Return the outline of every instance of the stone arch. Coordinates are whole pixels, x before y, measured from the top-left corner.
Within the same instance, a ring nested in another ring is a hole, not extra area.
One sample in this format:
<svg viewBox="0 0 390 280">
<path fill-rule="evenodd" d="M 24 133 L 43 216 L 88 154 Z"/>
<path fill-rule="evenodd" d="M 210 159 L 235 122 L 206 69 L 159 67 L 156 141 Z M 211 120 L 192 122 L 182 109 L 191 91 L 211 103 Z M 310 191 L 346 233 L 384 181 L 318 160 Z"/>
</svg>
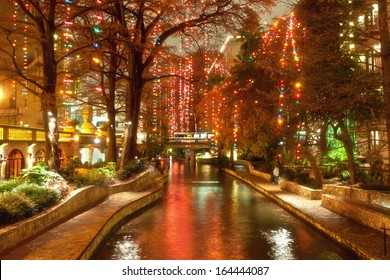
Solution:
<svg viewBox="0 0 390 280">
<path fill-rule="evenodd" d="M 13 149 L 9 154 L 7 158 L 6 166 L 5 171 L 5 178 L 7 179 L 15 177 L 19 175 L 20 175 L 21 170 L 25 168 L 25 163 L 24 158 L 22 152 L 18 149 Z"/>
</svg>

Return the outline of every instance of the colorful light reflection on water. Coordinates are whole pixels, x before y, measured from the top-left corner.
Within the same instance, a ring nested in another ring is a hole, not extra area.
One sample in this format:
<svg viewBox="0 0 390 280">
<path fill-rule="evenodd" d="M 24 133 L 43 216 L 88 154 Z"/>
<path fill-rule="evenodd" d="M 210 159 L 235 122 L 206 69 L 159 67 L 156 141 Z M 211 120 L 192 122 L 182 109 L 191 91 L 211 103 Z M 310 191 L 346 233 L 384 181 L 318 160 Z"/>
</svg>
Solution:
<svg viewBox="0 0 390 280">
<path fill-rule="evenodd" d="M 96 256 L 95 259 L 142 259 L 165 260 L 173 259 L 180 260 L 229 260 L 238 259 L 242 260 L 259 259 L 283 260 L 300 259 L 312 260 L 341 259 L 354 259 L 354 256 L 350 254 L 287 212 L 242 183 L 227 175 L 218 171 L 216 167 L 209 165 L 199 165 L 195 168 L 182 163 L 173 162 L 170 171 L 170 181 L 165 195 L 162 201 L 146 211 L 135 217 L 114 234 Z"/>
</svg>

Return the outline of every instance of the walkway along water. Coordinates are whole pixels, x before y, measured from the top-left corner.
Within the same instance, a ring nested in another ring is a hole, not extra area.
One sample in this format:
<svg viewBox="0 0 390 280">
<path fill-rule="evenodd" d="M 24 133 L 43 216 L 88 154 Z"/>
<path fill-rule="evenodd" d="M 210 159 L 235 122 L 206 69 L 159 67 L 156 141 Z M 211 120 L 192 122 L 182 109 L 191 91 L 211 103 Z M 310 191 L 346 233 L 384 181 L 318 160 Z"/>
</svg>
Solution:
<svg viewBox="0 0 390 280">
<path fill-rule="evenodd" d="M 150 194 L 163 189 L 161 185 L 151 190 L 137 193 L 119 193 L 112 196 L 104 202 L 96 207 L 83 213 L 44 233 L 32 240 L 22 245 L 5 255 L 0 255 L 1 259 L 89 259 L 100 244 L 104 241 L 110 230 L 104 229 L 106 224 L 111 224 L 111 228 L 123 218 L 115 218 L 115 214 L 125 207 L 129 209 L 134 208 L 135 202 Z M 272 200 L 312 225 L 316 228 L 356 254 L 363 259 L 390 259 L 389 256 L 384 256 L 383 247 L 383 235 L 374 230 L 349 220 L 321 207 L 320 201 L 314 201 L 303 198 L 298 195 L 282 190 L 266 181 L 247 172 L 237 172 L 227 171 L 232 175 L 241 179 Z"/>
<path fill-rule="evenodd" d="M 380 260 L 390 260 L 389 254 L 385 255 L 384 246 L 390 246 L 384 243 L 384 237 L 380 232 L 356 222 L 352 221 L 333 212 L 321 206 L 321 200 L 311 200 L 287 191 L 281 190 L 279 186 L 274 185 L 267 181 L 246 171 L 236 172 L 229 170 L 225 170 L 230 174 L 239 178 L 247 183 L 282 207 L 286 209 L 311 225 L 324 234 L 328 236 L 342 246 L 352 251 L 361 259 Z"/>
</svg>

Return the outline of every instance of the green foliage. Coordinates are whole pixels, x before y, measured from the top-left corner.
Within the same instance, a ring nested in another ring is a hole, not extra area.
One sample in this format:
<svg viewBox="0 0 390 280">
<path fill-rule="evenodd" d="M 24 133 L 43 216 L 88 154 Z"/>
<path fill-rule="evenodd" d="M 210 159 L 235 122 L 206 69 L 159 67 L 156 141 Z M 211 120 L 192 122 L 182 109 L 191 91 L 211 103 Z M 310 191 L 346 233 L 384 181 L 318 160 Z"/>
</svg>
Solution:
<svg viewBox="0 0 390 280">
<path fill-rule="evenodd" d="M 310 175 L 310 171 L 307 169 L 300 167 L 298 167 L 294 169 L 288 168 L 281 170 L 281 177 L 289 181 L 291 181 L 304 186 L 309 187 L 313 189 L 321 188 L 323 186 L 317 186 L 315 181 Z"/>
<path fill-rule="evenodd" d="M 90 185 L 101 186 L 106 186 L 113 182 L 112 178 L 108 177 L 107 176 L 106 174 L 102 172 L 98 169 L 92 169 L 87 172 L 83 174 L 79 174 L 76 179 L 75 183 L 79 186 L 86 186 Z"/>
<path fill-rule="evenodd" d="M 145 169 L 147 165 L 147 161 L 143 160 L 139 160 L 135 159 L 126 164 L 124 169 L 118 174 L 118 178 L 121 180 L 126 180 L 138 173 L 139 173 Z"/>
<path fill-rule="evenodd" d="M 25 195 L 26 197 L 30 199 L 35 206 L 37 212 L 39 212 L 53 205 L 57 202 L 59 198 L 59 194 L 56 190 L 45 187 L 39 186 L 32 184 L 25 184 L 20 186 L 15 189 L 15 192 Z"/>
<path fill-rule="evenodd" d="M 70 193 L 70 188 L 64 178 L 57 173 L 48 170 L 48 168 L 44 165 L 38 165 L 22 171 L 22 176 L 11 180 L 5 181 L 0 183 L 0 223 L 2 224 L 15 222 L 35 214 L 55 204 L 60 199 L 64 197 Z"/>
<path fill-rule="evenodd" d="M 349 179 L 350 175 L 348 170 L 342 170 L 339 177 L 340 177 L 341 180 L 346 181 Z"/>
<path fill-rule="evenodd" d="M 0 181 L 0 193 L 12 191 L 15 188 L 19 186 L 22 182 L 23 181 L 19 178 L 15 178 L 13 179 L 12 179 L 4 181 Z"/>
<path fill-rule="evenodd" d="M 100 172 L 104 174 L 108 177 L 114 178 L 116 175 L 116 163 L 112 162 L 110 162 L 106 164 L 106 165 L 99 168 L 99 172 Z"/>
<path fill-rule="evenodd" d="M 359 182 L 363 183 L 363 185 L 370 185 L 379 184 L 378 180 L 373 176 L 369 175 L 368 173 L 363 170 L 357 170 L 357 177 Z"/>
<path fill-rule="evenodd" d="M 4 193 L 0 193 L 0 224 L 5 224 L 9 223 L 16 222 L 24 218 L 30 217 L 36 213 L 36 206 L 25 194 L 16 192 L 8 192 Z"/>
<path fill-rule="evenodd" d="M 78 187 L 91 185 L 102 186 L 106 186 L 113 183 L 116 175 L 116 164 L 111 162 L 99 168 L 88 169 L 85 173 L 80 174 L 76 172 L 70 177 L 68 179 Z"/>
<path fill-rule="evenodd" d="M 76 181 L 77 175 L 77 171 L 76 173 L 77 168 L 81 168 L 82 166 L 82 164 L 80 158 L 75 156 L 75 157 L 68 159 L 65 166 L 62 166 L 59 171 L 59 174 L 68 181 L 68 182 L 73 183 Z"/>
<path fill-rule="evenodd" d="M 51 174 L 48 170 L 47 166 L 43 164 L 39 164 L 35 166 L 27 169 L 22 170 L 21 174 L 23 179 L 27 182 L 33 184 L 35 184 L 39 186 L 43 185 L 45 181 L 49 178 L 50 178 Z"/>
<path fill-rule="evenodd" d="M 28 184 L 47 187 L 57 192 L 58 194 L 58 198 L 62 198 L 70 193 L 70 188 L 67 183 L 65 179 L 59 174 L 53 171 L 49 171 L 47 166 L 43 164 L 39 164 L 39 165 L 32 167 L 28 169 L 24 169 L 22 172 L 22 180 Z"/>
</svg>

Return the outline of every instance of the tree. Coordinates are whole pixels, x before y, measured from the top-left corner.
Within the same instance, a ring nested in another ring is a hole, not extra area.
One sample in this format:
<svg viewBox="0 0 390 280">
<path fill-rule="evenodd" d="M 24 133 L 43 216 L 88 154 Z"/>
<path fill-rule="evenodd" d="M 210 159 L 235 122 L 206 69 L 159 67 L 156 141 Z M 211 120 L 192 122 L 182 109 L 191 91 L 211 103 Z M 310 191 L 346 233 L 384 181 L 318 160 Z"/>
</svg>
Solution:
<svg viewBox="0 0 390 280">
<path fill-rule="evenodd" d="M 253 0 L 244 2 L 231 0 L 208 1 L 203 3 L 183 1 L 142 1 L 134 2 L 115 0 L 116 10 L 116 15 L 121 26 L 121 35 L 125 45 L 127 63 L 128 85 L 128 92 L 126 100 L 126 120 L 127 124 L 121 162 L 121 168 L 136 155 L 136 143 L 143 89 L 146 83 L 145 76 L 156 58 L 164 49 L 163 45 L 168 39 L 180 32 L 189 32 L 193 29 L 207 24 L 217 26 L 223 26 L 233 28 L 244 25 L 253 20 L 256 21 L 257 17 L 255 11 L 273 4 L 273 0 Z"/>
<path fill-rule="evenodd" d="M 123 49 L 119 35 L 117 18 L 112 14 L 115 14 L 115 8 L 112 2 L 107 2 L 105 5 L 101 4 L 80 18 L 76 31 L 77 37 L 82 38 L 77 45 L 86 47 L 79 51 L 77 61 L 78 65 L 75 77 L 83 81 L 83 90 L 77 93 L 73 92 L 69 97 L 84 105 L 106 111 L 108 121 L 105 127 L 108 140 L 107 147 L 106 162 L 117 162 L 116 124 L 118 115 L 122 108 L 124 87 L 124 64 Z"/>
<path fill-rule="evenodd" d="M 0 50 L 9 62 L 9 66 L 7 70 L 9 77 L 16 81 L 28 90 L 40 98 L 41 102 L 42 117 L 45 134 L 45 160 L 51 170 L 58 170 L 60 166 L 58 143 L 58 139 L 59 135 L 58 130 L 59 117 L 58 113 L 59 103 L 58 95 L 56 91 L 61 74 L 65 78 L 65 73 L 60 70 L 60 65 L 65 61 L 67 56 L 74 52 L 71 46 L 69 35 L 67 31 L 77 17 L 94 7 L 93 3 L 86 3 L 91 5 L 87 6 L 79 5 L 74 7 L 74 11 L 69 12 L 69 3 L 52 0 L 44 0 L 40 1 L 30 0 L 15 0 L 10 2 L 16 4 L 20 13 L 13 18 L 6 21 L 1 26 L 1 30 L 3 43 Z M 39 55 L 34 58 L 34 63 L 40 67 L 42 71 L 37 71 L 38 75 L 34 76 L 27 75 L 23 69 L 30 66 L 23 64 L 16 54 L 20 52 L 21 46 L 15 43 L 21 35 L 28 38 L 30 44 L 37 48 Z"/>
<path fill-rule="evenodd" d="M 387 142 L 388 158 L 390 161 L 390 41 L 389 20 L 390 20 L 388 12 L 388 1 L 384 0 L 378 0 L 379 26 L 380 39 L 381 51 L 382 67 L 383 87 L 384 106 L 385 110 L 385 115 L 387 138 Z M 386 182 L 390 184 L 390 176 L 387 176 L 389 182 Z M 390 169 L 388 171 L 390 175 Z M 390 163 L 388 167 L 390 168 Z"/>
<path fill-rule="evenodd" d="M 351 183 L 356 183 L 356 172 L 353 135 L 353 128 L 362 120 L 366 120 L 373 117 L 371 112 L 376 110 L 380 107 L 377 79 L 374 73 L 370 73 L 360 68 L 357 62 L 352 59 L 350 54 L 346 48 L 350 42 L 347 35 L 351 32 L 348 15 L 350 15 L 348 1 L 337 0 L 331 1 L 323 1 L 301 0 L 296 7 L 297 14 L 306 34 L 300 46 L 304 58 L 303 65 L 304 92 L 302 103 L 302 112 L 316 117 L 316 122 L 320 124 L 328 123 L 333 130 L 334 137 L 343 143 L 346 154 Z M 339 34 L 346 34 L 344 37 Z"/>
<path fill-rule="evenodd" d="M 58 106 L 56 93 L 57 77 L 57 66 L 58 62 L 56 58 L 54 36 L 58 30 L 58 12 L 61 6 L 54 0 L 42 2 L 15 0 L 15 2 L 26 17 L 27 22 L 17 20 L 18 31 L 23 30 L 20 24 L 25 24 L 29 26 L 29 34 L 25 34 L 40 47 L 42 58 L 42 64 L 43 76 L 41 80 L 32 79 L 24 74 L 21 66 L 14 55 L 17 51 L 16 47 L 13 43 L 12 38 L 17 35 L 12 28 L 3 26 L 2 30 L 9 44 L 7 49 L 3 48 L 2 51 L 8 55 L 13 65 L 13 75 L 18 77 L 20 83 L 24 83 L 23 79 L 36 86 L 41 92 L 36 94 L 41 96 L 42 115 L 44 125 L 46 146 L 45 153 L 45 158 L 49 167 L 54 170 L 58 170 L 60 163 L 58 149 Z"/>
<path fill-rule="evenodd" d="M 236 121 L 238 125 L 237 138 L 239 148 L 249 156 L 264 157 L 268 163 L 275 157 L 279 135 L 276 132 L 277 123 L 276 121 L 278 101 L 278 86 L 279 69 L 275 68 L 275 64 L 278 59 L 274 52 L 265 49 L 262 32 L 251 33 L 245 31 L 242 35 L 245 41 L 242 46 L 237 61 L 231 70 L 230 85 L 227 90 L 228 96 L 238 108 Z"/>
</svg>

